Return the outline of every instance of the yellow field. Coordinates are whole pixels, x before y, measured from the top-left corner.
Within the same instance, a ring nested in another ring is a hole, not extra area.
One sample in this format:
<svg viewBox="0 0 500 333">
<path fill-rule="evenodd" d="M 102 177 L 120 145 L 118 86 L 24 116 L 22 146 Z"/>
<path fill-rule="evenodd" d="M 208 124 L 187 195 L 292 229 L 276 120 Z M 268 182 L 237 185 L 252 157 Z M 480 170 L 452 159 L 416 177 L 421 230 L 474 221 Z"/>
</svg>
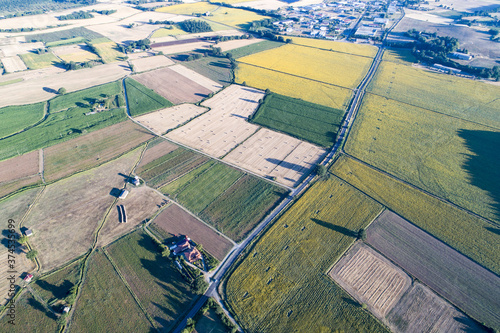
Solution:
<svg viewBox="0 0 500 333">
<path fill-rule="evenodd" d="M 255 0 L 223 0 L 221 1 L 214 1 L 216 2 L 220 2 L 228 4 L 234 4 L 246 2 L 253 1 Z"/>
<path fill-rule="evenodd" d="M 496 232 L 497 228 L 486 222 L 400 182 L 350 158 L 342 155 L 332 168 L 333 173 L 354 186 L 400 215 L 472 259 L 498 274 L 500 270 L 500 240 Z"/>
<path fill-rule="evenodd" d="M 84 50 L 74 53 L 63 54 L 59 55 L 60 58 L 67 62 L 73 61 L 76 62 L 83 62 L 91 60 L 98 60 L 99 56 L 98 55 L 88 51 Z"/>
<path fill-rule="evenodd" d="M 52 66 L 61 61 L 52 53 L 48 53 L 39 55 L 34 53 L 28 53 L 26 54 L 21 54 L 19 55 L 29 69 L 39 69 Z"/>
<path fill-rule="evenodd" d="M 377 51 L 377 47 L 370 45 L 357 44 L 342 42 L 318 39 L 295 37 L 291 37 L 294 44 L 309 46 L 316 48 L 329 50 L 370 57 L 372 58 L 376 55 Z"/>
<path fill-rule="evenodd" d="M 93 44 L 104 63 L 108 63 L 120 60 L 126 55 L 119 51 L 116 43 L 106 38 L 107 39 L 99 39 L 96 44 L 93 41 Z"/>
<path fill-rule="evenodd" d="M 346 152 L 372 165 L 480 215 L 493 220 L 499 220 L 495 207 L 496 199 L 491 186 L 499 183 L 495 150 L 500 144 L 500 133 L 483 126 L 408 105 L 376 95 L 367 94 L 345 148 Z"/>
<path fill-rule="evenodd" d="M 440 112 L 464 119 L 473 121 L 500 129 L 500 87 L 484 83 L 449 75 L 435 73 L 405 65 L 401 63 L 387 62 L 382 62 L 373 81 L 368 88 L 371 92 L 413 105 Z"/>
<path fill-rule="evenodd" d="M 354 241 L 359 228 L 365 227 L 378 213 L 382 207 L 344 182 L 333 177 L 315 184 L 262 236 L 247 256 L 228 279 L 226 287 L 227 300 L 243 329 L 250 332 L 332 332 L 332 328 L 341 328 L 346 332 L 380 332 L 385 330 L 378 322 L 351 299 L 346 292 L 335 284 L 327 275 L 328 270 Z"/>
<path fill-rule="evenodd" d="M 272 49 L 247 56 L 238 59 L 239 62 L 250 64 L 319 81 L 353 89 L 357 86 L 368 70 L 372 61 L 370 58 L 357 56 L 336 52 L 332 52 L 309 47 L 288 44 L 281 47 Z"/>
<path fill-rule="evenodd" d="M 233 27 L 243 28 L 250 22 L 265 19 L 269 17 L 256 14 L 256 13 L 240 9 L 221 7 L 204 2 L 198 2 L 196 3 L 182 4 L 164 7 L 157 9 L 157 11 L 175 14 L 191 15 L 196 14 L 203 14 L 210 11 L 210 16 L 203 17 L 209 21 L 213 21 Z"/>
<path fill-rule="evenodd" d="M 335 108 L 340 109 L 345 109 L 351 97 L 352 91 L 348 89 L 334 86 L 280 73 L 265 69 L 239 63 L 236 72 L 236 82 L 241 83 L 246 82 L 247 85 L 263 90 L 268 89 L 276 93 Z"/>
</svg>

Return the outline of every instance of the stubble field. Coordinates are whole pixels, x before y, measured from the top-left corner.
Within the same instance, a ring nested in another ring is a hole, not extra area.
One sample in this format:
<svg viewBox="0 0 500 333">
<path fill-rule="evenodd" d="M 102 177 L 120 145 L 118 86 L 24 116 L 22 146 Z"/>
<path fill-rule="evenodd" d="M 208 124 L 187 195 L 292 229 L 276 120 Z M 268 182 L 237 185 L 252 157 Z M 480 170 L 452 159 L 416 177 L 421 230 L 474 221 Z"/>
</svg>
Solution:
<svg viewBox="0 0 500 333">
<path fill-rule="evenodd" d="M 208 109 L 191 104 L 182 104 L 146 114 L 135 118 L 141 124 L 151 130 L 158 135 L 163 134 L 189 121 L 195 117 L 207 111 Z"/>
<path fill-rule="evenodd" d="M 83 62 L 91 60 L 97 60 L 101 58 L 98 55 L 92 52 L 89 47 L 85 44 L 72 44 L 74 45 L 61 46 L 52 48 L 52 52 L 58 57 L 67 62 L 72 62 L 70 61 L 79 62 Z"/>
<path fill-rule="evenodd" d="M 16 55 L 17 56 L 7 57 L 0 59 L 3 65 L 5 72 L 10 73 L 26 70 L 27 68 L 24 62 L 22 61 L 20 57 Z"/>
<path fill-rule="evenodd" d="M 157 68 L 169 66 L 174 65 L 173 61 L 166 57 L 161 55 L 156 56 L 139 58 L 134 60 L 129 61 L 135 66 L 135 71 L 138 72 L 142 72 L 152 70 Z"/>
<path fill-rule="evenodd" d="M 39 151 L 37 150 L 30 153 L 25 154 L 0 162 L 0 186 L 4 183 L 10 182 L 18 179 L 35 175 L 39 172 Z"/>
<path fill-rule="evenodd" d="M 175 65 L 170 67 L 170 69 L 184 76 L 194 82 L 213 92 L 216 92 L 223 88 L 222 84 L 217 83 L 210 79 L 180 64 Z"/>
</svg>

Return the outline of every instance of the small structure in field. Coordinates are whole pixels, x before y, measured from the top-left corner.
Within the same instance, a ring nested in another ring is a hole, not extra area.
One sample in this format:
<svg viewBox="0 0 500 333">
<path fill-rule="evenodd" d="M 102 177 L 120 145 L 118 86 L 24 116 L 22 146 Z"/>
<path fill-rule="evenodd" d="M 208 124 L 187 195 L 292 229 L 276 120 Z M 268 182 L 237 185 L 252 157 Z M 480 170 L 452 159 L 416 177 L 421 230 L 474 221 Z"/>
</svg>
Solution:
<svg viewBox="0 0 500 333">
<path fill-rule="evenodd" d="M 198 249 L 194 246 L 195 244 L 191 242 L 190 238 L 184 235 L 180 239 L 177 243 L 170 247 L 169 248 L 175 256 L 183 255 L 188 262 L 192 263 L 198 260 L 202 259 L 202 255 Z"/>
<path fill-rule="evenodd" d="M 131 181 L 131 182 L 134 186 L 138 186 L 140 185 L 140 181 L 138 176 L 136 175 Z"/>
<path fill-rule="evenodd" d="M 70 307 L 69 306 L 65 306 L 63 309 L 63 313 L 68 313 L 70 311 Z"/>
<path fill-rule="evenodd" d="M 23 279 L 26 283 L 32 282 L 31 281 L 33 277 L 33 275 L 28 273 Z"/>
<path fill-rule="evenodd" d="M 33 234 L 32 230 L 28 229 L 24 232 L 25 236 L 29 237 L 33 235 Z"/>
<path fill-rule="evenodd" d="M 119 199 L 125 199 L 129 193 L 129 191 L 125 189 L 123 189 L 120 194 L 119 197 Z"/>
<path fill-rule="evenodd" d="M 190 248 L 191 246 L 189 237 L 185 236 L 183 238 L 170 248 L 170 250 L 173 250 L 174 255 L 178 255 L 182 252 Z"/>
</svg>

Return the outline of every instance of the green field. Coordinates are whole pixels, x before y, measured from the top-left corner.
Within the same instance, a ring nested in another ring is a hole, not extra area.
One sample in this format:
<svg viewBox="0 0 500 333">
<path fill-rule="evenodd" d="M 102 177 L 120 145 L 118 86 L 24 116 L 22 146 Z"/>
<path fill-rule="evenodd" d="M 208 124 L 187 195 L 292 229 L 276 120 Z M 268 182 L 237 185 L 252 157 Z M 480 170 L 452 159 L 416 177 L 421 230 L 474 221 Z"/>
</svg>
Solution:
<svg viewBox="0 0 500 333">
<path fill-rule="evenodd" d="M 298 138 L 323 146 L 331 146 L 334 142 L 344 115 L 344 111 L 277 94 L 272 93 L 266 96 L 263 103 L 259 108 L 252 119 L 253 122 L 266 127 L 286 133 Z"/>
<path fill-rule="evenodd" d="M 500 87 L 485 83 L 450 75 L 436 73 L 415 68 L 402 63 L 383 61 L 368 88 L 370 92 L 412 105 L 489 126 L 500 130 L 500 98 Z"/>
<path fill-rule="evenodd" d="M 169 196 L 173 197 L 183 190 L 184 187 L 201 174 L 211 167 L 216 163 L 214 160 L 210 160 L 205 163 L 197 167 L 190 172 L 161 187 L 158 189 L 163 193 Z"/>
<path fill-rule="evenodd" d="M 28 69 L 39 69 L 57 65 L 61 62 L 53 53 L 49 52 L 44 54 L 28 53 L 19 55 L 25 64 Z"/>
<path fill-rule="evenodd" d="M 467 213 L 398 181 L 348 157 L 342 156 L 334 165 L 332 169 L 333 173 L 381 203 L 393 211 L 431 234 L 468 257 L 498 274 L 500 273 L 500 242 L 497 228 L 481 219 Z"/>
<path fill-rule="evenodd" d="M 408 182 L 491 220 L 500 221 L 500 172 L 497 166 L 500 162 L 500 150 L 495 148 L 500 146 L 500 132 L 484 126 L 409 105 L 374 95 L 368 94 L 364 100 L 345 149 L 347 153 Z"/>
<path fill-rule="evenodd" d="M 227 303 L 244 330 L 250 332 L 330 332 L 334 331 L 355 332 L 386 332 L 385 328 L 327 276 L 326 272 L 331 267 L 356 239 L 357 231 L 367 225 L 380 211 L 382 207 L 347 184 L 332 177 L 315 184 L 252 246 L 247 255 L 228 278 L 226 285 Z"/>
<path fill-rule="evenodd" d="M 146 182 L 148 185 L 156 188 L 161 186 L 166 183 L 187 173 L 198 166 L 206 162 L 208 158 L 183 148 L 179 148 L 145 165 L 138 168 L 137 171 Z"/>
<path fill-rule="evenodd" d="M 226 52 L 231 53 L 232 57 L 236 59 L 242 57 L 256 53 L 279 47 L 285 45 L 282 43 L 273 41 L 265 40 L 260 42 L 245 46 L 228 51 Z"/>
<path fill-rule="evenodd" d="M 156 322 L 161 331 L 169 331 L 188 309 L 196 297 L 176 267 L 173 260 L 162 257 L 157 251 L 157 247 L 153 242 L 152 238 L 143 232 L 137 231 L 110 245 L 107 250 L 113 261 L 118 267 L 121 273 L 148 313 Z"/>
<path fill-rule="evenodd" d="M 149 112 L 173 106 L 173 104 L 152 90 L 148 88 L 136 81 L 126 77 L 125 82 L 126 94 L 130 111 L 131 116 L 137 116 Z"/>
<path fill-rule="evenodd" d="M 243 175 L 243 173 L 238 170 L 221 163 L 218 163 L 196 178 L 185 187 L 176 195 L 176 200 L 193 213 L 198 214 L 204 209 Z"/>
<path fill-rule="evenodd" d="M 91 111 L 88 102 L 101 97 L 102 94 L 115 92 L 120 94 L 119 87 L 119 83 L 112 83 L 60 96 L 49 102 L 51 113 L 46 120 L 36 126 L 16 135 L 3 140 L 0 146 L 0 160 L 6 159 L 21 154 L 37 149 L 47 147 L 105 127 L 125 120 L 126 116 L 122 108 L 115 108 L 87 116 L 84 114 Z M 60 112 L 56 112 L 67 108 L 67 110 Z"/>
<path fill-rule="evenodd" d="M 0 82 L 0 86 L 3 86 L 16 83 L 24 81 L 23 80 L 22 78 L 18 78 L 16 79 L 10 80 L 2 82 Z"/>
<path fill-rule="evenodd" d="M 219 83 L 224 86 L 231 84 L 232 78 L 230 61 L 226 58 L 218 58 L 209 56 L 194 61 L 184 62 L 182 65 L 191 69 L 209 78 L 214 81 Z"/>
<path fill-rule="evenodd" d="M 7 321 L 11 320 L 8 316 L 4 316 L 0 321 L 0 326 L 4 332 L 21 333 L 31 332 L 36 333 L 44 333 L 57 332 L 58 325 L 56 321 L 57 319 L 56 315 L 47 309 L 36 299 L 33 296 L 30 292 L 25 292 L 17 301 L 15 304 L 15 318 L 13 319 L 14 325 L 11 324 Z"/>
<path fill-rule="evenodd" d="M 98 33 L 85 28 L 86 27 L 78 27 L 76 28 L 72 28 L 70 29 L 53 32 L 48 33 L 34 34 L 27 37 L 27 41 L 40 41 L 45 43 L 49 43 L 67 40 L 74 38 L 81 38 L 90 40 L 105 37 Z M 53 44 L 50 46 L 54 46 Z"/>
<path fill-rule="evenodd" d="M 86 39 L 82 37 L 76 37 L 72 38 L 45 43 L 47 44 L 45 45 L 48 47 L 54 47 L 58 46 L 75 44 L 79 43 L 83 43 Z"/>
<path fill-rule="evenodd" d="M 79 261 L 59 271 L 37 280 L 32 286 L 36 291 L 46 302 L 50 302 L 56 299 L 60 300 L 66 298 L 69 294 L 71 288 L 80 280 L 81 262 Z"/>
<path fill-rule="evenodd" d="M 104 63 L 108 63 L 121 60 L 126 56 L 119 49 L 116 43 L 106 38 L 100 38 L 92 40 L 92 44 L 94 47 L 97 53 L 103 61 Z"/>
<path fill-rule="evenodd" d="M 261 179 L 247 175 L 240 179 L 229 188 L 206 208 L 202 211 L 200 215 L 202 219 L 222 232 L 227 236 L 237 242 L 241 241 L 264 217 L 287 193 L 287 191 Z"/>
<path fill-rule="evenodd" d="M 34 124 L 43 118 L 44 113 L 45 103 L 39 103 L 35 104 L 26 105 L 18 106 L 11 106 L 0 108 L 0 139 L 4 137 L 22 130 Z"/>
<path fill-rule="evenodd" d="M 102 252 L 98 252 L 93 255 L 90 260 L 87 274 L 82 287 L 81 294 L 76 304 L 69 328 L 71 332 L 116 332 L 118 327 L 120 331 L 129 332 L 148 332 L 152 330 L 152 326 L 114 269 L 112 265 Z"/>
</svg>

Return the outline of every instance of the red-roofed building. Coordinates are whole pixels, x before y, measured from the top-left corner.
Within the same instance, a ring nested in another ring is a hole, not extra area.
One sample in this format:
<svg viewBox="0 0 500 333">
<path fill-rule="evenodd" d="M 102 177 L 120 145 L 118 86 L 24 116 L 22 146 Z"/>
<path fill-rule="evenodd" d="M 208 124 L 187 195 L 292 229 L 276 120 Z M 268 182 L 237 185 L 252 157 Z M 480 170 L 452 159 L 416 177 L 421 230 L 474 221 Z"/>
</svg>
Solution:
<svg viewBox="0 0 500 333">
<path fill-rule="evenodd" d="M 192 263 L 202 258 L 201 253 L 194 247 L 184 252 L 184 257 L 185 255 L 186 260 Z"/>
<path fill-rule="evenodd" d="M 23 280 L 28 283 L 32 280 L 33 276 L 32 274 L 27 274 L 24 278 Z"/>
</svg>

